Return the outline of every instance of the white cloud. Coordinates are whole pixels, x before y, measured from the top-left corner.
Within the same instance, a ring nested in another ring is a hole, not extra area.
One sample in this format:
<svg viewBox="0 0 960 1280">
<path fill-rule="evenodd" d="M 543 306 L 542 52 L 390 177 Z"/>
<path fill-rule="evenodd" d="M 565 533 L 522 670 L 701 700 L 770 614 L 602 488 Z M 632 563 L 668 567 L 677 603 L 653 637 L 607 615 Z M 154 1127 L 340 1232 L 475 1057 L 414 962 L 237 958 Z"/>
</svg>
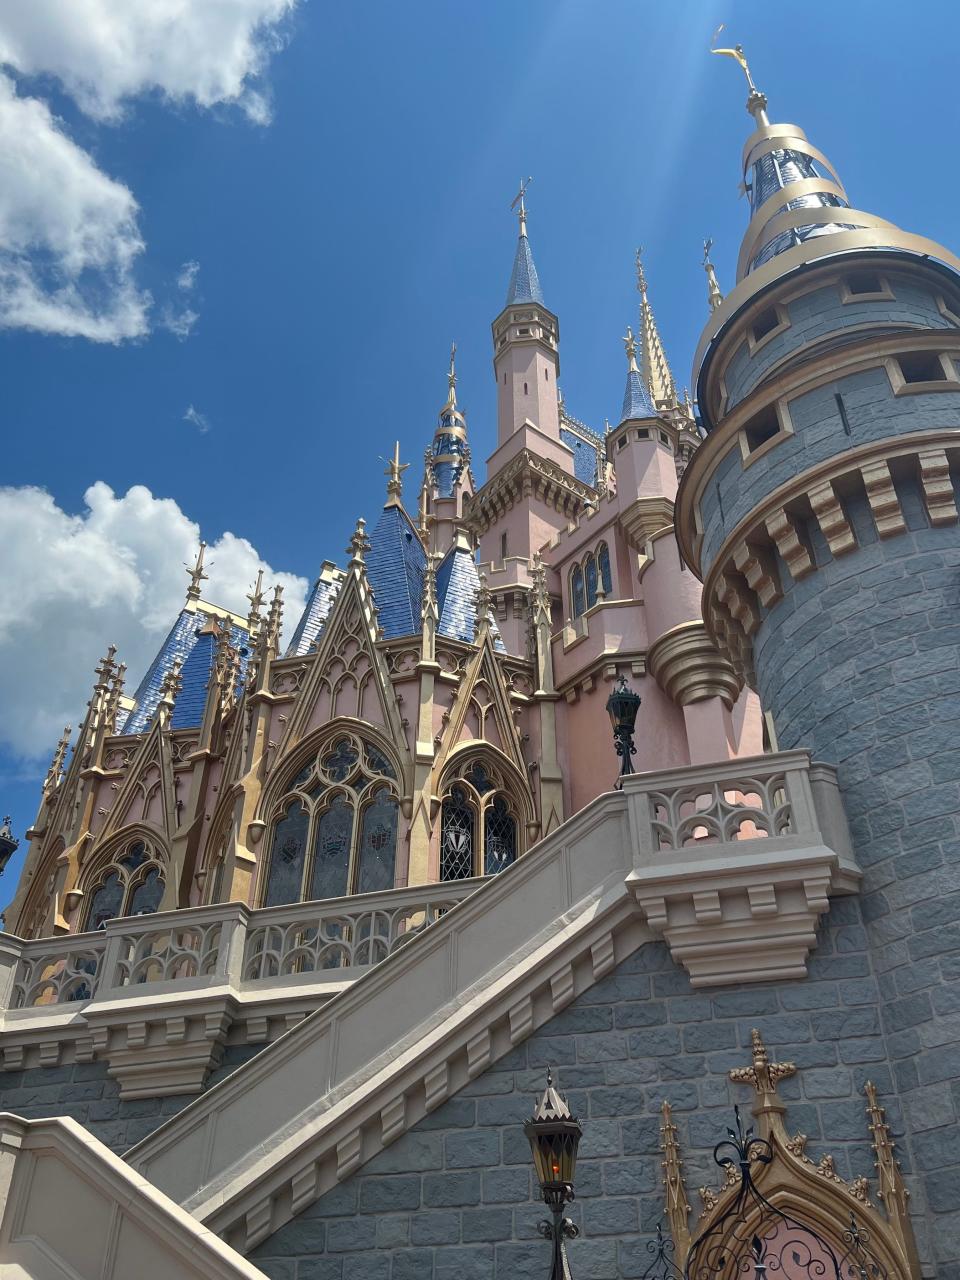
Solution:
<svg viewBox="0 0 960 1280">
<path fill-rule="evenodd" d="M 141 485 L 118 497 L 105 482 L 96 482 L 84 494 L 85 510 L 77 516 L 63 511 L 46 491 L 30 487 L 0 489 L 0 543 L 4 548 L 4 597 L 17 605 L 0 612 L 0 742 L 22 758 L 47 754 L 67 722 L 75 727 L 89 697 L 95 664 L 109 643 L 118 645 L 118 659 L 128 663 L 128 691 L 133 691 L 184 602 L 187 579 L 182 564 L 194 562 L 200 529 L 173 500 L 158 498 Z M 204 597 L 239 612 L 247 612 L 246 593 L 262 566 L 266 584 L 283 583 L 287 629 L 294 628 L 305 603 L 307 580 L 271 569 L 247 540 L 226 531 L 206 552 L 210 581 L 204 584 Z"/>
<path fill-rule="evenodd" d="M 138 204 L 128 188 L 101 171 L 89 154 L 70 139 L 45 102 L 16 88 L 10 76 L 55 78 L 85 113 L 100 121 L 116 122 L 133 99 L 152 92 L 173 103 L 191 102 L 202 108 L 234 104 L 261 125 L 269 120 L 268 100 L 261 78 L 269 58 L 281 45 L 280 25 L 299 0 L 38 0 L 0 6 L 0 81 L 0 326 L 115 343 L 145 335 L 149 328 L 150 296 L 136 285 L 133 268 L 144 247 L 138 224 Z M 166 305 L 158 322 L 183 341 L 197 322 L 196 308 Z M 177 288 L 188 293 L 193 289 L 199 264 L 186 262 L 177 276 Z"/>
<path fill-rule="evenodd" d="M 200 267 L 199 261 L 191 260 L 182 264 L 176 278 L 177 287 L 182 291 L 191 291 L 195 286 Z"/>
<path fill-rule="evenodd" d="M 29 0 L 0 7 L 0 60 L 26 75 L 48 74 L 57 78 L 86 114 L 102 120 L 117 120 L 128 100 L 148 92 L 158 92 L 173 102 L 193 102 L 204 109 L 220 104 L 236 104 L 253 120 L 262 124 L 269 119 L 268 101 L 259 80 L 271 55 L 282 43 L 278 24 L 295 8 L 298 0 L 82 0 Z"/>
<path fill-rule="evenodd" d="M 145 334 L 150 296 L 138 289 L 132 273 L 143 246 L 137 222 L 138 206 L 130 190 L 98 169 L 89 155 L 68 138 L 45 104 L 35 98 L 18 96 L 12 81 L 0 72 L 0 326 L 24 328 L 113 343 Z"/>
<path fill-rule="evenodd" d="M 182 342 L 191 335 L 199 317 L 199 313 L 189 307 L 178 311 L 166 305 L 161 314 L 160 322 L 161 326 L 170 332 Z"/>
<path fill-rule="evenodd" d="M 183 416 L 183 420 L 196 427 L 201 434 L 207 433 L 210 429 L 210 423 L 206 415 L 200 413 L 191 403 L 188 407 Z"/>
</svg>

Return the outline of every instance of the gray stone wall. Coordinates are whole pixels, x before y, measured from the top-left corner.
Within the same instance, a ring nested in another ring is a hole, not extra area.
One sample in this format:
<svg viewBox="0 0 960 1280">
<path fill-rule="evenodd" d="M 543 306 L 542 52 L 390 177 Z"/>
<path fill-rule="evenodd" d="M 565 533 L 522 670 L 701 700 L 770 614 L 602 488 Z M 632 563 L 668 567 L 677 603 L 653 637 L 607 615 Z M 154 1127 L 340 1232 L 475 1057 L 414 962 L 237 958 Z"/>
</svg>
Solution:
<svg viewBox="0 0 960 1280">
<path fill-rule="evenodd" d="M 926 1200 L 939 1219 L 936 1233 L 951 1238 L 951 1259 L 960 1260 L 960 762 L 960 537 L 956 526 L 929 529 L 918 491 L 911 483 L 898 488 L 910 531 L 880 543 L 864 501 L 851 501 L 848 509 L 861 549 L 835 561 L 815 527 L 807 527 L 820 568 L 797 583 L 781 565 L 785 596 L 763 621 L 754 643 L 761 699 L 774 715 L 780 747 L 808 746 L 817 757 L 836 764 L 858 860 L 864 871 L 861 902 L 870 942 L 871 960 L 882 999 L 881 1026 L 904 1111 L 908 1138 Z"/>
<path fill-rule="evenodd" d="M 121 1153 L 148 1136 L 151 1132 L 194 1099 L 196 1095 L 178 1095 L 161 1098 L 120 1100 L 118 1083 L 108 1075 L 106 1062 L 76 1063 L 53 1068 L 38 1067 L 29 1070 L 0 1072 L 0 1110 L 12 1112 L 26 1119 L 66 1116 L 73 1118 L 114 1151 Z M 221 1066 L 207 1079 L 206 1088 L 218 1082 L 255 1054 L 262 1045 L 227 1047 Z"/>
<path fill-rule="evenodd" d="M 783 304 L 790 318 L 790 327 L 761 346 L 751 355 L 746 339 L 731 358 L 723 375 L 730 409 L 734 408 L 756 387 L 769 370 L 791 352 L 801 350 L 813 341 L 836 331 L 864 325 L 896 323 L 930 329 L 953 327 L 939 310 L 932 290 L 914 284 L 905 277 L 888 273 L 881 267 L 881 273 L 887 275 L 895 298 L 870 301 L 862 298 L 843 303 L 839 282 L 813 290 Z"/>
<path fill-rule="evenodd" d="M 874 1173 L 861 1088 L 871 1078 L 885 1096 L 892 1130 L 899 1135 L 902 1120 L 886 1055 L 881 994 L 856 899 L 837 900 L 804 982 L 695 993 L 662 944 L 648 944 L 544 1027 L 345 1182 L 325 1195 L 255 1250 L 251 1259 L 276 1280 L 544 1280 L 550 1252 L 534 1228 L 542 1216 L 523 1127 L 550 1065 L 584 1127 L 572 1214 L 583 1232 L 570 1246 L 572 1274 L 579 1280 L 612 1280 L 642 1276 L 650 1261 L 646 1243 L 664 1213 L 659 1146 L 659 1109 L 663 1098 L 671 1101 L 682 1144 L 688 1192 L 699 1210 L 698 1186 L 720 1184 L 709 1154 L 731 1120 L 733 1101 L 750 1104 L 751 1090 L 729 1084 L 727 1070 L 749 1062 L 750 1029 L 759 1026 L 774 1057 L 798 1063 L 799 1075 L 781 1084 L 781 1095 L 790 1100 L 789 1127 L 808 1133 L 813 1157 L 830 1150 L 843 1177 Z M 960 1216 L 956 1212 L 939 1237 L 944 1256 L 960 1257 Z M 921 1248 L 930 1247 L 920 1220 Z M 908 1172 L 909 1152 L 899 1151 Z"/>
<path fill-rule="evenodd" d="M 766 454 L 746 467 L 737 443 L 719 461 L 701 499 L 700 511 L 704 532 L 704 564 L 708 567 L 725 536 L 775 488 L 793 479 L 807 469 L 859 445 L 918 431 L 960 426 L 960 390 L 894 397 L 886 370 L 879 367 L 858 373 L 789 400 L 788 407 L 795 434 L 783 438 Z M 841 393 L 851 434 L 846 434 L 834 395 Z"/>
</svg>

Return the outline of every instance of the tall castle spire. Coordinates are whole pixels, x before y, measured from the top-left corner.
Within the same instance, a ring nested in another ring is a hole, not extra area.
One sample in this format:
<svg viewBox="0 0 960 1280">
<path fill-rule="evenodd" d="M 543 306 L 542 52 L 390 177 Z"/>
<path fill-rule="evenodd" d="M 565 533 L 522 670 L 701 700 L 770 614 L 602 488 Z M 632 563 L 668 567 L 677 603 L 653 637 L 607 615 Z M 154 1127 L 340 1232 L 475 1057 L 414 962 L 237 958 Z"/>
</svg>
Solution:
<svg viewBox="0 0 960 1280">
<path fill-rule="evenodd" d="M 544 299 L 527 233 L 525 199 L 525 193 L 532 179 L 528 178 L 521 181 L 519 192 L 510 207 L 516 210 L 519 222 L 519 237 L 509 284 L 506 302 L 507 306 L 523 302 L 536 302 L 544 305 Z"/>
<path fill-rule="evenodd" d="M 457 348 L 455 341 L 451 346 L 447 379 L 448 385 L 447 398 L 439 413 L 429 465 L 435 494 L 438 498 L 451 498 L 469 460 L 469 451 L 467 443 L 467 428 L 464 414 L 458 409 L 456 392 L 457 378 L 455 361 Z"/>
<path fill-rule="evenodd" d="M 640 295 L 640 324 L 639 335 L 641 356 L 640 371 L 657 408 L 671 408 L 677 406 L 677 392 L 648 297 L 648 287 L 642 260 L 642 248 L 637 248 L 636 256 L 637 289 Z"/>
</svg>

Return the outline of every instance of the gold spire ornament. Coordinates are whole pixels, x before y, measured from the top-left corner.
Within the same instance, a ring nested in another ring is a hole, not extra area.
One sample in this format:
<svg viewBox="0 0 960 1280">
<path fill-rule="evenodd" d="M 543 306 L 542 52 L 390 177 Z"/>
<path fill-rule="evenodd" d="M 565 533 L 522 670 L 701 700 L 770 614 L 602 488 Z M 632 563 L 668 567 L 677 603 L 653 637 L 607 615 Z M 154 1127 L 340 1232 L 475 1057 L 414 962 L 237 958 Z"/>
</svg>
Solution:
<svg viewBox="0 0 960 1280">
<path fill-rule="evenodd" d="M 710 258 L 710 252 L 714 243 L 711 237 L 703 241 L 703 266 L 707 276 L 708 292 L 708 303 L 711 313 L 717 310 L 724 299 L 717 280 L 714 266 Z"/>
<path fill-rule="evenodd" d="M 526 236 L 526 220 L 525 197 L 526 190 L 532 181 L 532 176 L 525 179 L 521 179 L 518 193 L 512 202 L 510 207 L 511 211 L 516 209 L 519 221 L 519 233 L 521 237 Z"/>
<path fill-rule="evenodd" d="M 442 412 L 446 412 L 455 409 L 457 405 L 456 394 L 456 388 L 457 378 L 455 362 L 457 347 L 455 341 L 451 343 L 449 369 L 447 377 L 448 381 L 448 392 L 447 399 Z"/>
<path fill-rule="evenodd" d="M 738 63 L 745 75 L 748 84 L 749 94 L 746 106 L 749 113 L 753 116 L 759 128 L 770 124 L 766 114 L 767 100 L 765 95 L 758 90 L 753 80 L 749 66 L 742 45 L 737 44 L 732 48 L 716 48 L 715 44 L 724 28 L 724 24 L 720 24 L 715 33 L 711 45 L 711 53 L 729 57 Z"/>
<path fill-rule="evenodd" d="M 402 473 L 409 467 L 409 463 L 400 464 L 400 444 L 397 440 L 392 459 L 388 461 L 384 474 L 388 476 L 387 492 L 388 500 L 386 506 L 402 506 L 401 500 L 402 490 Z"/>
<path fill-rule="evenodd" d="M 186 565 L 184 566 L 191 581 L 187 591 L 187 607 L 195 607 L 201 596 L 200 583 L 208 579 L 208 575 L 204 570 L 204 557 L 207 544 L 201 540 L 194 566 Z"/>
<path fill-rule="evenodd" d="M 691 1239 L 688 1222 L 691 1208 L 688 1202 L 677 1135 L 677 1126 L 673 1123 L 670 1103 L 666 1099 L 661 1104 L 660 1145 L 663 1156 L 661 1166 L 664 1172 L 663 1181 L 666 1192 L 666 1212 L 675 1249 L 676 1262 L 682 1268 L 689 1250 Z"/>
<path fill-rule="evenodd" d="M 640 349 L 640 371 L 653 399 L 656 409 L 675 408 L 677 404 L 676 388 L 648 297 L 648 287 L 642 257 L 644 250 L 639 246 L 635 257 L 637 287 L 640 297 L 640 324 L 638 337 Z"/>
</svg>

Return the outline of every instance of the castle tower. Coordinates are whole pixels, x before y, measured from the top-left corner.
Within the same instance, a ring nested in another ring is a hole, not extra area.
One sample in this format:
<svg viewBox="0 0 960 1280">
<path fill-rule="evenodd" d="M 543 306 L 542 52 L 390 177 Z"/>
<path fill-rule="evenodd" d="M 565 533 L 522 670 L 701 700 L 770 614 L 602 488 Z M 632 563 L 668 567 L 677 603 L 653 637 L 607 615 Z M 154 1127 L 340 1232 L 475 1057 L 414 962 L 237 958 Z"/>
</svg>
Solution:
<svg viewBox="0 0 960 1280">
<path fill-rule="evenodd" d="M 770 124 L 739 47 L 728 51 L 748 73 L 748 109 L 758 125 L 745 144 L 742 169 L 752 212 L 738 261 L 736 287 L 713 309 L 694 362 L 705 438 L 684 475 L 678 497 L 678 530 L 684 557 L 704 581 L 703 609 L 708 628 L 741 675 L 757 687 L 781 750 L 802 746 L 837 767 L 857 855 L 866 873 L 860 902 L 886 1005 L 877 1026 L 899 1086 L 915 1165 L 935 1214 L 957 1206 L 939 1191 L 959 1174 L 956 1116 L 938 1131 L 935 1159 L 920 1103 L 929 1085 L 946 1092 L 960 1076 L 956 961 L 960 932 L 957 807 L 960 794 L 960 754 L 954 750 L 960 674 L 956 613 L 960 536 L 954 479 L 960 454 L 960 264 L 949 250 L 852 207 L 830 162 L 795 124 Z"/>
</svg>

